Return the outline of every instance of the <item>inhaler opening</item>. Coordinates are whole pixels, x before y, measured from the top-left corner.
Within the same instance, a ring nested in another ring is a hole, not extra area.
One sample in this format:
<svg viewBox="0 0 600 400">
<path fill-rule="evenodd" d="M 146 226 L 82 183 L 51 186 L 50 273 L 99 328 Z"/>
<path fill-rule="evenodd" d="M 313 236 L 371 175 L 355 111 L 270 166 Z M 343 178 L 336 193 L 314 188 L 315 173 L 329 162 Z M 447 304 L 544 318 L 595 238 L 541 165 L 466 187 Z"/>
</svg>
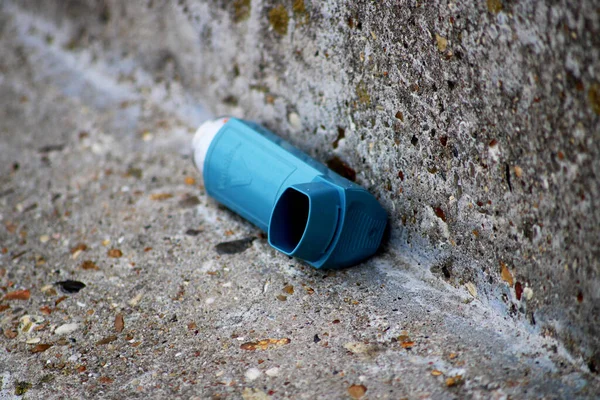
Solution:
<svg viewBox="0 0 600 400">
<path fill-rule="evenodd" d="M 288 188 L 281 196 L 275 207 L 271 220 L 270 231 L 270 238 L 271 244 L 286 253 L 292 253 L 299 243 L 303 236 L 307 226 L 310 206 L 310 202 L 308 196 L 292 188 Z"/>
</svg>

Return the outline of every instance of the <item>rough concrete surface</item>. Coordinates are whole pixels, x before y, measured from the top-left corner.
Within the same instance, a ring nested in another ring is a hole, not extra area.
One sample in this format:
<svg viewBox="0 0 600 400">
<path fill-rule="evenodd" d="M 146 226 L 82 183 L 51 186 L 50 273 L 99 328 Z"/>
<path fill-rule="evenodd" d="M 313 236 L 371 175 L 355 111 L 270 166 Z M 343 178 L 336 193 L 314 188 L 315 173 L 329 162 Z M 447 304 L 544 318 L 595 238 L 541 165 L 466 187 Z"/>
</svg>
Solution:
<svg viewBox="0 0 600 400">
<path fill-rule="evenodd" d="M 441 2 L 352 2 L 182 1 L 178 2 L 4 1 L 0 6 L 0 319 L 2 351 L 0 358 L 0 398 L 348 398 L 595 398 L 599 392 L 600 322 L 598 171 L 600 160 L 599 8 L 593 1 L 540 3 L 492 0 L 461 4 Z M 209 113 L 254 118 L 319 159 L 352 176 L 378 196 L 390 214 L 391 237 L 378 255 L 362 265 L 342 271 L 317 271 L 273 251 L 257 229 L 207 198 L 191 162 L 188 145 L 197 126 Z"/>
</svg>

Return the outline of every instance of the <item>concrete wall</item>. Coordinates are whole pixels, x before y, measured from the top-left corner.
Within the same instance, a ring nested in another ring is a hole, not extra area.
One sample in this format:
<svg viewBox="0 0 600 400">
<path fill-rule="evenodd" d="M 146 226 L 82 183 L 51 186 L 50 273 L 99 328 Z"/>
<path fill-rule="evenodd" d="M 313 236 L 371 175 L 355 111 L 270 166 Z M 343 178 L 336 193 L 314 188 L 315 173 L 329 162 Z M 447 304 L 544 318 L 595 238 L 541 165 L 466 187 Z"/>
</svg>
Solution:
<svg viewBox="0 0 600 400">
<path fill-rule="evenodd" d="M 600 368 L 600 184 L 600 6 L 594 0 L 545 2 L 492 0 L 471 2 L 421 1 L 274 1 L 252 0 L 179 1 L 177 5 L 151 0 L 126 2 L 114 1 L 24 2 L 22 6 L 71 24 L 72 46 L 89 46 L 100 57 L 127 57 L 136 59 L 159 80 L 177 81 L 214 114 L 230 114 L 259 121 L 320 160 L 329 163 L 371 190 L 389 211 L 393 235 L 385 250 L 399 253 L 417 261 L 453 286 L 465 286 L 477 297 L 502 314 L 530 325 L 544 335 L 557 337 L 596 374 Z"/>
</svg>

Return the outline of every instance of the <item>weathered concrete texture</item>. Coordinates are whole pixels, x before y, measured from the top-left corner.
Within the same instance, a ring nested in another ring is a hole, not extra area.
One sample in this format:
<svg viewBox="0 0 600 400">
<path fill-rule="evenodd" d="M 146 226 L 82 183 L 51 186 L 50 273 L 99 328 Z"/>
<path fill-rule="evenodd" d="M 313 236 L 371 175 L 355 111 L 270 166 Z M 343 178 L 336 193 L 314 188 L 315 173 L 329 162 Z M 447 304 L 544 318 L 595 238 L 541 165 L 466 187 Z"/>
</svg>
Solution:
<svg viewBox="0 0 600 400">
<path fill-rule="evenodd" d="M 489 305 L 516 319 L 538 324 L 546 335 L 558 335 L 575 354 L 581 354 L 595 371 L 600 361 L 599 199 L 600 141 L 600 20 L 597 2 L 506 2 L 491 0 L 460 4 L 441 2 L 274 2 L 240 0 L 206 2 L 182 0 L 177 8 L 146 2 L 59 3 L 54 12 L 57 19 L 72 18 L 74 42 L 81 45 L 96 41 L 112 49 L 124 49 L 158 76 L 174 77 L 218 114 L 232 114 L 260 121 L 323 161 L 337 157 L 356 173 L 358 181 L 377 194 L 390 213 L 393 229 L 393 251 L 412 252 L 436 261 L 433 271 L 456 287 L 472 282 Z"/>
<path fill-rule="evenodd" d="M 0 265 L 2 294 L 13 293 L 0 302 L 4 352 L 0 355 L 1 397 L 25 391 L 28 397 L 245 397 L 338 398 L 365 392 L 368 398 L 593 397 L 599 393 L 600 323 L 598 172 L 600 161 L 599 12 L 592 2 L 547 5 L 490 1 L 467 5 L 406 2 L 270 2 L 237 0 L 216 2 L 182 1 L 176 6 L 154 2 L 28 1 L 0 3 Z M 188 154 L 192 131 L 207 116 L 200 104 L 217 114 L 232 114 L 260 121 L 324 162 L 338 157 L 337 166 L 376 193 L 391 214 L 391 239 L 379 256 L 359 267 L 334 273 L 312 270 L 274 252 L 253 227 L 209 200 L 198 184 Z M 217 243 L 256 236 L 251 246 L 238 245 L 239 254 L 218 254 Z M 87 284 L 78 294 L 63 294 L 52 283 L 69 279 Z"/>
<path fill-rule="evenodd" d="M 263 122 L 324 161 L 338 155 L 357 175 L 358 181 L 377 194 L 389 211 L 394 229 L 394 250 L 414 252 L 438 260 L 433 270 L 456 287 L 472 281 L 489 305 L 514 318 L 540 326 L 545 335 L 558 335 L 573 353 L 583 355 L 592 370 L 600 370 L 600 213 L 599 209 L 600 133 L 600 10 L 597 2 L 506 2 L 493 0 L 476 2 L 340 1 L 294 3 L 281 3 L 290 21 L 277 17 L 279 2 L 252 2 L 243 19 L 239 15 L 243 2 L 182 2 L 182 10 L 198 35 L 204 61 L 187 75 L 199 72 L 201 95 L 214 96 L 216 113 L 238 113 Z"/>
</svg>

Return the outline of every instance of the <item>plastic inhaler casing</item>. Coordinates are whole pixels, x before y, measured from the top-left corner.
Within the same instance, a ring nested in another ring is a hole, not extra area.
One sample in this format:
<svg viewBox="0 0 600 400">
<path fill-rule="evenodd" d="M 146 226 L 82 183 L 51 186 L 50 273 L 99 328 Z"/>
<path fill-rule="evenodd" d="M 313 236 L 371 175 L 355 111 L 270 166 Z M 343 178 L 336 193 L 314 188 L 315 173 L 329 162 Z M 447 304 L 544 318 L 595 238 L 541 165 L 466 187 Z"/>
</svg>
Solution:
<svg viewBox="0 0 600 400">
<path fill-rule="evenodd" d="M 268 233 L 268 239 L 271 246 L 287 255 L 302 259 L 316 268 L 339 268 L 353 265 L 374 254 L 379 247 L 387 222 L 387 214 L 380 204 L 367 190 L 342 177 L 259 125 L 234 118 L 221 118 L 204 123 L 198 130 L 193 140 L 194 162 L 202 174 L 207 193 L 215 199 Z"/>
</svg>

